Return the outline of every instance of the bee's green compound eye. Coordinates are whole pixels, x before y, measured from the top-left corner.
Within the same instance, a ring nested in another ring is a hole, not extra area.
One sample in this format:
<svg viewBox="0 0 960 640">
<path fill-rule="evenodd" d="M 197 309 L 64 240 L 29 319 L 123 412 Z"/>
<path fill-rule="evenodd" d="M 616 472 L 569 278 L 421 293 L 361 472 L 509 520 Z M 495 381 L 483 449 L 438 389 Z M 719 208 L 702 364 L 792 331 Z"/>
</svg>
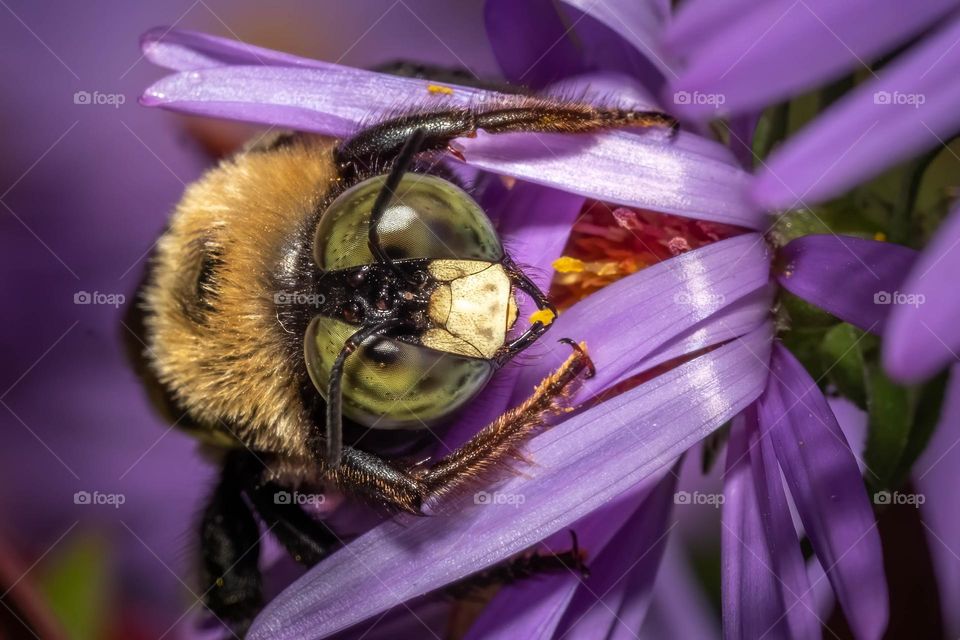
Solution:
<svg viewBox="0 0 960 640">
<path fill-rule="evenodd" d="M 373 337 L 369 339 L 346 359 L 342 381 L 343 414 L 357 422 L 371 427 L 384 429 L 425 427 L 454 411 L 481 389 L 492 374 L 493 365 L 490 361 L 464 357 L 409 344 L 388 338 Z M 356 328 L 339 320 L 318 315 L 311 322 L 305 335 L 305 353 L 308 372 L 318 391 L 326 398 L 331 367 L 337 356 Z"/>
<path fill-rule="evenodd" d="M 448 181 L 426 174 L 408 173 L 403 176 L 378 226 L 380 243 L 393 259 L 418 258 L 476 260 L 498 263 L 503 257 L 503 247 L 484 211 L 466 192 Z M 316 263 L 321 270 L 329 271 L 370 264 L 375 261 L 368 247 L 370 212 L 387 176 L 377 176 L 359 183 L 336 198 L 324 213 L 317 228 L 314 246 Z"/>
</svg>

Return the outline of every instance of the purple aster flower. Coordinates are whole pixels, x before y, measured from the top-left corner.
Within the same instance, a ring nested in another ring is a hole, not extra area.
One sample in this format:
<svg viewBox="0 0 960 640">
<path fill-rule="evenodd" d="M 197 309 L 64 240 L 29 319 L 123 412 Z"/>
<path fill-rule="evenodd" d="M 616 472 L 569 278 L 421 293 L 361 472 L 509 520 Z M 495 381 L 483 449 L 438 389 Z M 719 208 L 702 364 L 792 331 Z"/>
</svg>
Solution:
<svg viewBox="0 0 960 640">
<path fill-rule="evenodd" d="M 664 261 L 614 283 L 570 308 L 556 320 L 556 332 L 587 340 L 599 371 L 577 395 L 582 400 L 679 357 L 686 360 L 635 388 L 576 413 L 528 443 L 537 467 L 496 487 L 501 494 L 524 496 L 524 505 L 474 505 L 466 498 L 435 504 L 435 516 L 423 520 L 400 517 L 378 525 L 307 573 L 270 604 L 251 630 L 253 637 L 324 637 L 449 584 L 545 540 L 555 547 L 568 527 L 576 528 L 597 569 L 585 583 L 568 574 L 505 588 L 472 630 L 476 637 L 554 637 L 588 624 L 617 626 L 587 595 L 600 591 L 606 610 L 644 615 L 669 519 L 673 480 L 668 468 L 686 449 L 730 419 L 736 418 L 728 461 L 729 506 L 724 518 L 726 634 L 751 637 L 754 631 L 805 637 L 819 632 L 815 585 L 828 580 L 857 637 L 878 638 L 885 625 L 887 596 L 877 533 L 856 460 L 822 393 L 792 355 L 774 341 L 769 313 L 774 287 L 771 280 L 867 331 L 878 332 L 886 318 L 872 298 L 877 290 L 895 290 L 915 256 L 911 251 L 884 243 L 833 236 L 804 237 L 784 246 L 774 274 L 766 239 L 748 231 Z M 673 142 L 651 133 L 608 132 L 584 138 L 522 134 L 457 141 L 467 166 L 523 180 L 495 212 L 503 235 L 521 261 L 549 270 L 585 197 L 763 230 L 766 216 L 742 197 L 750 179 L 729 151 L 705 138 L 682 132 Z M 432 92 L 428 82 L 387 76 L 291 56 L 193 33 L 153 31 L 144 38 L 145 55 L 176 72 L 146 90 L 142 103 L 176 110 L 342 136 L 400 104 L 460 106 L 504 97 L 456 85 Z M 562 352 L 543 349 L 533 364 L 507 368 L 459 422 L 453 434 L 471 434 L 552 369 Z M 779 480 L 781 469 L 804 528 L 824 571 L 811 583 Z M 574 77 L 563 70 L 611 72 L 609 67 L 559 51 L 565 58 L 532 85 Z M 623 13 L 584 13 L 607 41 L 629 46 L 598 27 L 625 18 Z M 617 96 L 650 96 L 643 84 L 623 90 Z M 649 67 L 615 69 L 642 81 Z M 637 563 L 623 580 L 618 569 L 632 557 Z M 835 284 L 841 274 L 848 283 L 840 296 Z"/>
<path fill-rule="evenodd" d="M 792 137 L 763 163 L 749 189 L 752 200 L 765 208 L 783 210 L 811 206 L 842 193 L 899 162 L 945 144 L 960 128 L 960 94 L 953 72 L 959 62 L 960 14 L 957 1 L 935 0 L 919 3 L 908 12 L 895 0 L 863 0 L 839 3 L 820 0 L 722 3 L 694 0 L 685 4 L 664 36 L 664 47 L 681 62 L 670 85 L 675 96 L 693 98 L 676 102 L 676 111 L 698 118 L 751 112 L 864 69 L 871 75 Z M 895 305 L 884 341 L 884 364 L 898 380 L 916 382 L 957 360 L 960 347 L 960 298 L 952 294 L 949 277 L 957 260 L 955 248 L 960 238 L 960 215 L 952 214 L 904 284 L 903 293 L 924 303 Z"/>
</svg>

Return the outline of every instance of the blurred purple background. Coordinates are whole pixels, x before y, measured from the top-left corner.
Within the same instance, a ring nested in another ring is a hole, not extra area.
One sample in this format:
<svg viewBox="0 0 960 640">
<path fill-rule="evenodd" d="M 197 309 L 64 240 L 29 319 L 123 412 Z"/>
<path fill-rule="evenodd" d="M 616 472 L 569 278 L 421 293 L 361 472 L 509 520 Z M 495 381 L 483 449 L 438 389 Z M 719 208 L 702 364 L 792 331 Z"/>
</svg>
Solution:
<svg viewBox="0 0 960 640">
<path fill-rule="evenodd" d="M 198 457 L 193 441 L 174 429 L 152 409 L 126 355 L 124 343 L 136 340 L 124 323 L 152 247 L 185 185 L 249 133 L 240 126 L 192 119 L 138 106 L 137 95 L 163 73 L 140 57 L 139 34 L 160 24 L 200 30 L 312 57 L 365 67 L 400 58 L 464 67 L 481 76 L 496 76 L 495 62 L 484 37 L 481 0 L 446 2 L 362 0 L 269 3 L 210 1 L 47 3 L 6 0 L 0 3 L 0 41 L 4 42 L 0 126 L 7 136 L 0 162 L 0 235 L 4 328 L 0 344 L 0 413 L 4 437 L 0 454 L 0 592 L 4 592 L 0 629 L 18 629 L 17 617 L 29 622 L 43 638 L 66 628 L 72 636 L 155 637 L 171 629 L 197 604 L 192 593 L 193 527 L 213 470 Z M 60 611 L 59 631 L 44 610 Z M 91 499 L 123 504 L 84 504 L 84 491 Z"/>
</svg>

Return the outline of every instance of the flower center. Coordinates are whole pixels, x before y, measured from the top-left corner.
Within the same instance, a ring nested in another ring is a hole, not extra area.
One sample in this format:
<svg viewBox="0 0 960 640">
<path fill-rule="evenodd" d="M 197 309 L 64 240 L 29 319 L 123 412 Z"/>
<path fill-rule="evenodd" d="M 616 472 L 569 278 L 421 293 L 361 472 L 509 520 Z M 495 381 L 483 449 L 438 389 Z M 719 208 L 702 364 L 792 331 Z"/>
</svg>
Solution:
<svg viewBox="0 0 960 640">
<path fill-rule="evenodd" d="M 556 272 L 550 287 L 550 298 L 559 310 L 568 308 L 578 301 L 620 279 L 661 261 L 704 246 L 713 242 L 744 233 L 744 229 L 726 224 L 692 219 L 587 199 L 573 228 L 562 256 L 552 264 Z"/>
</svg>

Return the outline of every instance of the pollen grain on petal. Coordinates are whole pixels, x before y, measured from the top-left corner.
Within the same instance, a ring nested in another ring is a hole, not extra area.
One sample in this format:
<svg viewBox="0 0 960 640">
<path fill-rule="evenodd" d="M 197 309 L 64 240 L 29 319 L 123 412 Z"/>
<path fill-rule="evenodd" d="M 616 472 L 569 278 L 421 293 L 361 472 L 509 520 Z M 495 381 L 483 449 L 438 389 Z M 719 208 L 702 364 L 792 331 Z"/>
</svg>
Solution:
<svg viewBox="0 0 960 640">
<path fill-rule="evenodd" d="M 539 322 L 548 327 L 556 317 L 555 313 L 549 309 L 542 309 L 532 313 L 529 319 L 531 323 Z"/>
</svg>

